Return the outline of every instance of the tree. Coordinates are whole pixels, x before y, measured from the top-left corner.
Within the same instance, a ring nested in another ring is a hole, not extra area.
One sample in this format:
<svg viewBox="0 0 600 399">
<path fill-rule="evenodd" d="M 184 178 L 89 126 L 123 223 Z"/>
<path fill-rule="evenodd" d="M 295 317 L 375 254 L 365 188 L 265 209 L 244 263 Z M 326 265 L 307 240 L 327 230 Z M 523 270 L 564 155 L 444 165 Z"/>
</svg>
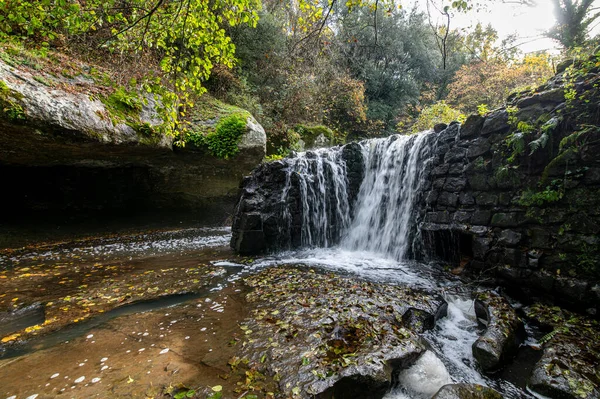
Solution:
<svg viewBox="0 0 600 399">
<path fill-rule="evenodd" d="M 554 6 L 557 23 L 551 30 L 546 33 L 547 36 L 557 41 L 566 49 L 570 49 L 584 45 L 588 37 L 589 31 L 592 25 L 600 16 L 599 7 L 594 7 L 595 0 L 551 0 Z"/>
<path fill-rule="evenodd" d="M 504 105 L 504 101 L 511 91 L 540 84 L 553 74 L 553 69 L 550 63 L 550 59 L 547 54 L 527 55 L 522 61 L 508 63 L 499 58 L 487 61 L 477 61 L 464 66 L 457 72 L 454 82 L 450 86 L 450 91 L 447 100 L 453 106 L 465 112 L 476 112 L 479 105 L 484 104 L 491 109 Z"/>
<path fill-rule="evenodd" d="M 433 37 L 426 20 L 426 16 L 418 12 L 394 9 L 384 17 L 384 10 L 378 8 L 379 20 L 376 34 L 372 22 L 372 11 L 366 7 L 345 13 L 342 18 L 336 37 L 344 64 L 349 70 L 354 78 L 365 82 L 365 93 L 368 103 L 368 119 L 384 121 L 388 129 L 393 129 L 398 111 L 408 104 L 416 102 L 420 96 L 423 83 L 435 79 L 436 66 L 439 65 L 439 56 L 436 51 Z"/>
<path fill-rule="evenodd" d="M 145 0 L 54 0 L 26 1 L 0 0 L 0 37 L 11 36 L 33 41 L 47 47 L 57 38 L 81 38 L 87 46 L 128 54 L 147 52 L 156 54 L 163 74 L 149 81 L 148 89 L 162 91 L 163 103 L 170 104 L 169 111 L 165 116 L 168 125 L 167 132 L 175 133 L 182 110 L 190 104 L 189 97 L 192 93 L 201 94 L 204 90 L 202 82 L 209 77 L 214 64 L 233 65 L 235 48 L 224 28 L 228 26 L 243 24 L 256 25 L 257 11 L 260 7 L 260 0 L 182 0 L 178 1 L 156 0 L 150 3 Z M 166 84 L 171 91 L 163 91 Z"/>
</svg>

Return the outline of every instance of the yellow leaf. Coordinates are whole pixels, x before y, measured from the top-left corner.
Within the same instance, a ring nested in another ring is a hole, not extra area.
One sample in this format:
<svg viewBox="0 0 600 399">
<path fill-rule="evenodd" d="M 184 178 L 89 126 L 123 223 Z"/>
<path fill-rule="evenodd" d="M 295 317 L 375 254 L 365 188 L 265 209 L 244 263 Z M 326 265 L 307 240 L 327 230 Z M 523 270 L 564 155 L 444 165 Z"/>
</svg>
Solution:
<svg viewBox="0 0 600 399">
<path fill-rule="evenodd" d="M 215 392 L 221 392 L 222 390 L 222 386 L 220 385 L 216 385 L 218 386 L 213 386 L 211 389 Z"/>
<path fill-rule="evenodd" d="M 4 343 L 12 341 L 16 339 L 21 335 L 17 333 L 5 337 L 0 340 L 0 342 Z"/>
<path fill-rule="evenodd" d="M 133 383 L 134 381 L 133 377 L 132 379 L 131 376 L 128 376 L 128 378 L 127 383 L 130 384 L 128 383 Z"/>
</svg>

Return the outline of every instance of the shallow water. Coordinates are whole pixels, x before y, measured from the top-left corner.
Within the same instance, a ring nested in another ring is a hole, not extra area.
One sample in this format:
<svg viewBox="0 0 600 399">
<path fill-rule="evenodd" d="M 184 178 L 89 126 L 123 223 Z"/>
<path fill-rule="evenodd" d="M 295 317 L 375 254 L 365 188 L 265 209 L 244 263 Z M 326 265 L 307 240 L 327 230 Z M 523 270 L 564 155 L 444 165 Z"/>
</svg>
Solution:
<svg viewBox="0 0 600 399">
<path fill-rule="evenodd" d="M 209 286 L 188 296 L 172 296 L 125 306 L 39 339 L 33 339 L 25 345 L 7 351 L 3 357 L 27 358 L 28 353 L 40 356 L 67 341 L 81 342 L 86 334 L 96 334 L 108 325 L 123 326 L 145 313 L 150 319 L 162 314 L 164 308 L 175 306 L 180 315 L 193 315 L 201 305 L 199 301 L 210 293 L 218 292 L 233 284 L 245 274 L 255 273 L 267 267 L 286 265 L 303 265 L 339 274 L 356 276 L 371 281 L 405 285 L 442 294 L 449 304 L 448 316 L 438 321 L 435 329 L 422 335 L 431 348 L 415 365 L 400 374 L 398 387 L 387 394 L 386 399 L 415 399 L 430 398 L 442 385 L 452 382 L 470 382 L 492 387 L 500 391 L 508 398 L 532 398 L 522 387 L 518 388 L 508 381 L 489 378 L 479 372 L 471 353 L 471 346 L 478 336 L 478 329 L 470 294 L 456 277 L 443 272 L 434 265 L 400 261 L 370 252 L 333 248 L 287 252 L 242 263 L 221 247 L 230 239 L 230 229 L 222 228 L 190 229 L 103 239 L 92 243 L 72 244 L 42 250 L 24 251 L 0 258 L 0 265 L 16 268 L 42 263 L 47 265 L 68 261 L 74 268 L 103 259 L 122 263 L 167 262 L 184 267 L 202 258 L 226 271 Z M 218 315 L 221 304 L 203 308 Z M 193 329 L 194 323 L 191 317 L 186 326 Z M 194 315 L 198 322 L 202 318 Z"/>
</svg>

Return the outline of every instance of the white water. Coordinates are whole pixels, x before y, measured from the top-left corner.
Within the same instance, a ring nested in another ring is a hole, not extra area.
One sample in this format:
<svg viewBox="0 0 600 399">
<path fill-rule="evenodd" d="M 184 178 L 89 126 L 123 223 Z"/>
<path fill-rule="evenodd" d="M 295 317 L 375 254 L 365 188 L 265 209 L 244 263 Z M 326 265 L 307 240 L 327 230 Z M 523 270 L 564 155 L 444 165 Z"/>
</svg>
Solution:
<svg viewBox="0 0 600 399">
<path fill-rule="evenodd" d="M 342 158 L 342 150 L 339 146 L 331 149 L 321 149 L 301 154 L 294 158 L 287 158 L 288 172 L 286 184 L 282 194 L 283 200 L 291 188 L 291 173 L 298 178 L 302 203 L 303 215 L 301 235 L 301 244 L 306 247 L 328 247 L 334 244 L 339 233 L 347 228 L 350 222 L 350 207 L 348 202 L 347 187 L 346 165 Z M 283 224 L 286 228 L 290 228 L 291 222 L 289 212 L 285 212 Z"/>
<path fill-rule="evenodd" d="M 404 258 L 410 246 L 410 229 L 414 222 L 413 206 L 423 178 L 423 163 L 429 156 L 428 132 L 410 136 L 392 136 L 388 138 L 363 142 L 363 149 L 366 166 L 366 172 L 359 194 L 356 206 L 356 215 L 341 244 L 343 248 L 369 251 L 386 255 L 399 260 Z"/>
<path fill-rule="evenodd" d="M 348 181 L 342 147 L 317 150 L 299 154 L 295 157 L 285 159 L 288 175 L 281 199 L 284 204 L 293 184 L 292 177 L 298 178 L 302 212 L 301 245 L 306 248 L 328 248 L 341 241 L 340 246 L 347 250 L 365 251 L 399 260 L 404 259 L 411 244 L 409 231 L 414 224 L 414 205 L 423 177 L 424 164 L 429 158 L 430 148 L 429 143 L 430 131 L 410 136 L 393 135 L 387 138 L 361 141 L 365 173 L 358 195 L 354 216 L 348 198 Z M 280 229 L 291 229 L 292 222 L 288 209 L 283 212 Z"/>
</svg>

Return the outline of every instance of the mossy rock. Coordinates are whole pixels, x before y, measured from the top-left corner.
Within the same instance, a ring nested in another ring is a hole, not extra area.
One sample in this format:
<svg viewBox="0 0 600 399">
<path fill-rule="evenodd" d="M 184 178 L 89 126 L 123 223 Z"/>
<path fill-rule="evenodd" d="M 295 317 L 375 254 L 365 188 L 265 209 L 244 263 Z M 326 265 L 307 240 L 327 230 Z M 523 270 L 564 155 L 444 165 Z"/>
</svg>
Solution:
<svg viewBox="0 0 600 399">
<path fill-rule="evenodd" d="M 20 102 L 23 96 L 18 92 L 10 89 L 5 82 L 0 80 L 0 115 L 5 118 L 12 122 L 16 122 L 23 121 L 26 119 L 25 111 Z"/>
<path fill-rule="evenodd" d="M 496 391 L 490 388 L 475 384 L 458 383 L 460 384 L 451 384 L 443 386 L 433 397 L 432 399 L 503 399 L 502 395 Z"/>
<path fill-rule="evenodd" d="M 313 148 L 317 146 L 330 145 L 334 144 L 336 140 L 336 136 L 333 130 L 325 126 L 321 125 L 310 126 L 308 125 L 295 125 L 294 131 L 300 135 L 300 139 L 305 143 L 305 149 Z M 320 142 L 321 139 L 324 142 Z"/>
</svg>

